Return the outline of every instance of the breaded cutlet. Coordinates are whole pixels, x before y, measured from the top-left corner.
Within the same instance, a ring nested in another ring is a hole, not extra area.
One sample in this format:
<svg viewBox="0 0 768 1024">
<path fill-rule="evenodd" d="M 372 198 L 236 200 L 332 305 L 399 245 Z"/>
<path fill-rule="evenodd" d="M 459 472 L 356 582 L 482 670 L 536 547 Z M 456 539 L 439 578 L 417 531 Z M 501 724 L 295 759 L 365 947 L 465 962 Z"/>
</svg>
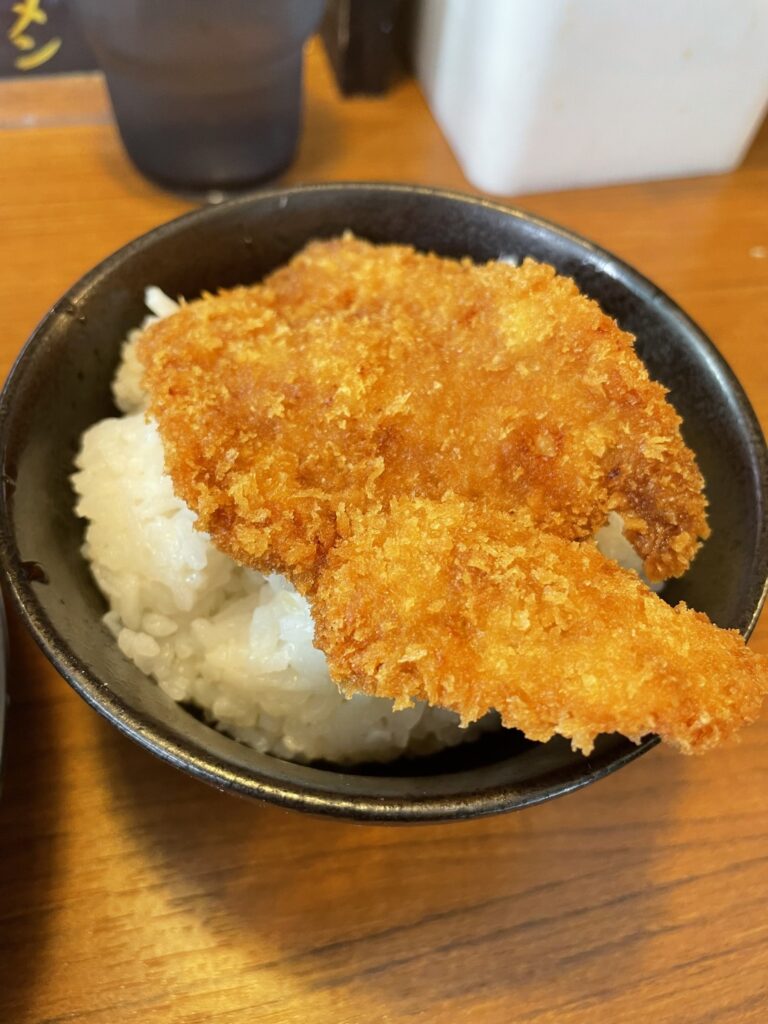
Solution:
<svg viewBox="0 0 768 1024">
<path fill-rule="evenodd" d="M 644 585 L 634 573 L 605 558 L 591 542 L 570 542 L 538 530 L 527 513 L 510 514 L 448 495 L 440 501 L 395 498 L 386 512 L 353 515 L 349 534 L 329 555 L 312 602 L 317 642 L 327 657 L 331 675 L 344 690 L 391 698 L 401 707 L 419 699 L 457 712 L 468 723 L 494 708 L 505 725 L 522 730 L 529 739 L 546 740 L 556 734 L 569 738 L 575 747 L 589 754 L 598 733 L 619 732 L 636 741 L 651 732 L 686 753 L 701 752 L 717 744 L 757 717 L 768 686 L 768 659 L 749 650 L 738 631 L 718 629 L 703 615 L 680 604 L 673 609 Z"/>
<path fill-rule="evenodd" d="M 520 267 L 443 258 L 398 245 L 376 245 L 349 236 L 312 243 L 260 284 L 201 298 L 145 330 L 139 344 L 152 415 L 157 418 L 174 489 L 198 515 L 198 528 L 210 532 L 217 546 L 243 564 L 285 574 L 304 592 L 310 594 L 327 555 L 345 533 L 351 511 L 384 509 L 398 496 L 438 500 L 448 492 L 507 512 L 525 508 L 539 529 L 568 540 L 589 538 L 614 510 L 624 517 L 626 534 L 655 580 L 683 573 L 707 532 L 702 476 L 681 437 L 679 417 L 634 352 L 633 338 L 551 267 L 526 260 Z"/>
</svg>

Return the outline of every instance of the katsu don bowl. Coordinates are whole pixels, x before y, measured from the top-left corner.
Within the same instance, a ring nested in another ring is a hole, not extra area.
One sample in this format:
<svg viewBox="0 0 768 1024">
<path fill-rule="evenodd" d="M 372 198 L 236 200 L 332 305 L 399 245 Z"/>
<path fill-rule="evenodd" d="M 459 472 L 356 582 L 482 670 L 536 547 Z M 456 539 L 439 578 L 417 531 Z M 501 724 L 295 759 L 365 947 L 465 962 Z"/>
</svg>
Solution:
<svg viewBox="0 0 768 1024">
<path fill-rule="evenodd" d="M 267 191 L 188 214 L 143 236 L 102 262 L 68 291 L 38 326 L 14 367 L 1 397 L 0 428 L 4 486 L 0 502 L 3 566 L 17 607 L 44 653 L 81 696 L 123 732 L 161 758 L 217 787 L 304 811 L 370 821 L 430 821 L 469 818 L 525 807 L 592 783 L 651 749 L 659 741 L 652 733 L 633 742 L 615 733 L 599 735 L 588 757 L 575 751 L 562 735 L 541 743 L 491 722 L 467 740 L 388 759 L 360 757 L 353 763 L 316 756 L 293 760 L 278 747 L 258 749 L 234 729 L 215 723 L 190 701 L 175 699 L 129 659 L 104 620 L 108 607 L 83 553 L 85 523 L 76 513 L 72 477 L 83 434 L 100 421 L 117 415 L 111 388 L 126 336 L 145 319 L 144 291 L 151 286 L 168 297 L 192 301 L 203 293 L 259 282 L 313 242 L 349 233 L 377 244 L 396 243 L 449 258 L 520 263 L 527 257 L 556 268 L 637 339 L 636 350 L 652 378 L 663 384 L 682 422 L 682 435 L 705 479 L 710 533 L 684 575 L 666 582 L 661 596 L 672 605 L 682 601 L 724 628 L 751 634 L 764 598 L 768 565 L 765 505 L 768 477 L 764 438 L 745 394 L 714 346 L 675 304 L 646 279 L 607 252 L 566 231 L 513 209 L 456 194 L 408 186 L 341 184 Z M 481 406 L 485 396 L 466 381 L 468 400 Z"/>
</svg>

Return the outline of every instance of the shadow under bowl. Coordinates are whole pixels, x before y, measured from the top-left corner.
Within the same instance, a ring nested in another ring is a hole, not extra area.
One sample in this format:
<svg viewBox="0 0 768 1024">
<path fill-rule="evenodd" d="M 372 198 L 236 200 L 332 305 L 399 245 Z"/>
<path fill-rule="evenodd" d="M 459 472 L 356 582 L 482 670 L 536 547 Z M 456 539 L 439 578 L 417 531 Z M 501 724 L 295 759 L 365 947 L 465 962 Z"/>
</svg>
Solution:
<svg viewBox="0 0 768 1024">
<path fill-rule="evenodd" d="M 629 266 L 580 237 L 515 209 L 456 194 L 406 185 L 330 184 L 262 192 L 182 216 L 127 245 L 86 274 L 47 314 L 18 358 L 0 398 L 0 443 L 3 483 L 0 499 L 1 558 L 15 603 L 42 650 L 69 683 L 119 729 L 162 758 L 215 786 L 301 810 L 367 821 L 418 821 L 468 818 L 524 807 L 584 786 L 628 763 L 658 742 L 653 736 L 636 745 L 619 736 L 602 736 L 589 758 L 574 753 L 563 739 L 536 745 L 507 729 L 433 757 L 346 770 L 293 764 L 249 749 L 213 729 L 170 699 L 123 656 L 101 620 L 106 607 L 80 554 L 84 524 L 75 517 L 69 478 L 82 431 L 101 418 L 115 414 L 109 387 L 126 333 L 144 318 L 144 286 L 153 283 L 172 296 L 196 297 L 201 291 L 254 282 L 291 257 L 310 239 L 333 236 L 348 229 L 372 241 L 406 243 L 447 256 L 487 260 L 533 256 L 569 276 L 637 339 L 637 349 L 653 377 L 664 384 L 684 421 L 684 438 L 696 454 L 707 483 L 712 534 L 685 577 L 668 585 L 663 596 L 706 612 L 716 624 L 751 633 L 764 599 L 768 569 L 768 542 L 765 514 L 768 475 L 764 437 L 741 386 L 708 338 L 667 296 Z"/>
</svg>

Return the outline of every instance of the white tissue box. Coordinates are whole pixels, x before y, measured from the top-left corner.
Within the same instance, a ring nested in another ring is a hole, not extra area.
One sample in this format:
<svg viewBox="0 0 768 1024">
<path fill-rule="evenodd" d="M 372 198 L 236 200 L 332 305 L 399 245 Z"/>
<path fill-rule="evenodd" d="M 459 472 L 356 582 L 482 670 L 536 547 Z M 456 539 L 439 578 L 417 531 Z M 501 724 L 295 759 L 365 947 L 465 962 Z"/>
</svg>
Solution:
<svg viewBox="0 0 768 1024">
<path fill-rule="evenodd" d="M 501 195 L 608 183 L 723 172 L 737 165 L 762 119 L 768 99 L 768 0 L 425 0 L 421 0 L 416 39 L 416 68 L 429 104 L 469 180 L 478 188 Z"/>
</svg>

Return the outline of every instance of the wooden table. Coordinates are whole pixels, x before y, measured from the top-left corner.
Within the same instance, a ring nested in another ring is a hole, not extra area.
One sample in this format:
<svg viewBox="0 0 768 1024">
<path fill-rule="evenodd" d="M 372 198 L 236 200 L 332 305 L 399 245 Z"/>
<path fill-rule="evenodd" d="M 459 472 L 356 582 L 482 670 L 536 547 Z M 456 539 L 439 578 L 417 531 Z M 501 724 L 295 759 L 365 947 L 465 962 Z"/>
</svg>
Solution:
<svg viewBox="0 0 768 1024">
<path fill-rule="evenodd" d="M 407 1021 L 554 1024 L 662 1022 L 730 1024 L 768 1020 L 768 719 L 745 732 L 742 744 L 695 760 L 658 750 L 590 789 L 521 813 L 463 824 L 405 828 L 365 827 L 314 819 L 222 795 L 169 768 L 123 738 L 64 684 L 11 616 L 10 710 L 0 812 L 0 1021 L 105 1024 L 161 1022 L 292 1022 L 332 1024 Z M 153 188 L 130 167 L 119 144 L 98 83 L 76 81 L 40 100 L 21 91 L 6 106 L 6 123 L 32 111 L 36 125 L 0 132 L 0 352 L 3 376 L 34 323 L 77 276 L 119 245 L 189 205 Z M 714 338 L 745 384 L 764 424 L 768 415 L 768 134 L 764 131 L 739 171 L 724 176 L 524 197 L 518 204 L 584 233 L 628 260 L 670 292 Z M 392 179 L 468 188 L 413 83 L 404 83 L 385 99 L 340 101 L 316 49 L 310 55 L 307 124 L 299 159 L 285 179 Z M 756 631 L 753 646 L 768 653 L 768 627 Z"/>
</svg>

